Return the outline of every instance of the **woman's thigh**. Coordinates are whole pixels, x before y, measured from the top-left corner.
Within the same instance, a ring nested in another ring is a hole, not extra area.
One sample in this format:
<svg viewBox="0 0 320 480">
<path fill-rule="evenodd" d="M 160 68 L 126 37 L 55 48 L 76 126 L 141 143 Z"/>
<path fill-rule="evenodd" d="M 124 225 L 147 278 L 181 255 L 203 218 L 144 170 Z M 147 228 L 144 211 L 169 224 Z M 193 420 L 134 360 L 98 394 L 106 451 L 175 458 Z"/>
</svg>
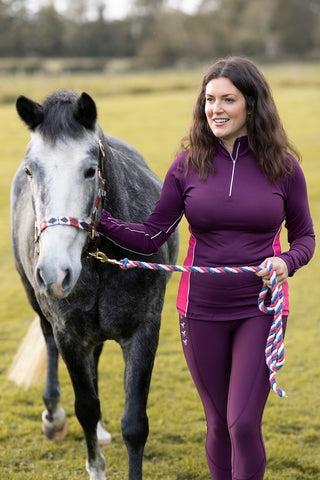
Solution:
<svg viewBox="0 0 320 480">
<path fill-rule="evenodd" d="M 237 422 L 242 415 L 249 416 L 245 421 L 255 421 L 260 422 L 265 404 L 270 390 L 269 374 L 265 359 L 265 349 L 269 332 L 272 322 L 272 316 L 263 316 L 255 317 L 240 321 L 239 325 L 235 332 L 232 347 L 232 363 L 230 379 L 228 405 L 228 423 L 230 429 Z M 286 321 L 285 317 L 283 320 L 285 334 Z"/>
<path fill-rule="evenodd" d="M 229 388 L 229 381 L 231 369 L 231 357 L 232 333 L 231 322 L 214 322 L 188 319 L 184 317 L 180 317 L 180 332 L 183 349 L 189 369 L 205 409 L 207 417 L 212 414 L 217 414 L 226 422 L 228 392 Z"/>
</svg>

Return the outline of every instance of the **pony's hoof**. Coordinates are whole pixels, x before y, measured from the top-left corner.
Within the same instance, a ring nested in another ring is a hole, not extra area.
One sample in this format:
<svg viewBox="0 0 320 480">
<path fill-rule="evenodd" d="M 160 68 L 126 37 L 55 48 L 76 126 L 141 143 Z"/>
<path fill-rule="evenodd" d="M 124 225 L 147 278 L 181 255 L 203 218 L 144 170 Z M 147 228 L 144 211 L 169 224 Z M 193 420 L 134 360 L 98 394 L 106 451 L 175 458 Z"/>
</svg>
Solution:
<svg viewBox="0 0 320 480">
<path fill-rule="evenodd" d="M 90 465 L 87 459 L 86 464 L 86 469 L 89 474 L 89 476 L 90 480 L 106 480 L 105 473 L 104 475 L 105 463 L 104 458 L 102 454 L 100 453 L 98 458 L 93 462 Z"/>
<path fill-rule="evenodd" d="M 99 421 L 97 425 L 97 432 L 98 442 L 99 446 L 106 446 L 111 443 L 112 437 L 110 433 L 106 430 L 101 421 Z"/>
<path fill-rule="evenodd" d="M 42 431 L 47 438 L 51 440 L 55 440 L 60 441 L 64 439 L 67 433 L 68 429 L 68 425 L 66 417 L 64 410 L 60 407 L 54 415 L 52 421 L 49 420 L 48 410 L 45 410 L 42 414 Z"/>
<path fill-rule="evenodd" d="M 56 441 L 62 441 L 66 436 L 68 432 L 68 424 L 67 420 L 66 420 L 63 426 L 60 430 L 57 430 L 55 431 L 53 436 L 52 439 Z"/>
</svg>

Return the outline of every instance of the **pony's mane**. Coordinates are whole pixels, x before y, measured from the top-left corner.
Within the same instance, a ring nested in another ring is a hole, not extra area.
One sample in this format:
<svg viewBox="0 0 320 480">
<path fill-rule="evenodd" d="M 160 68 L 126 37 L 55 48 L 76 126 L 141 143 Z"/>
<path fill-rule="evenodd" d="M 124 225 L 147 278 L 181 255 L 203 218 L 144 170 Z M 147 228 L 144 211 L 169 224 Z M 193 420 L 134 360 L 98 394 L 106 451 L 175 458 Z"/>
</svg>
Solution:
<svg viewBox="0 0 320 480">
<path fill-rule="evenodd" d="M 86 131 L 85 127 L 79 122 L 74 117 L 75 106 L 78 99 L 79 98 L 77 94 L 71 91 L 60 90 L 47 97 L 43 104 L 43 120 L 39 126 L 39 131 L 44 138 L 53 143 L 62 137 L 66 137 L 74 139 L 81 137 Z"/>
</svg>

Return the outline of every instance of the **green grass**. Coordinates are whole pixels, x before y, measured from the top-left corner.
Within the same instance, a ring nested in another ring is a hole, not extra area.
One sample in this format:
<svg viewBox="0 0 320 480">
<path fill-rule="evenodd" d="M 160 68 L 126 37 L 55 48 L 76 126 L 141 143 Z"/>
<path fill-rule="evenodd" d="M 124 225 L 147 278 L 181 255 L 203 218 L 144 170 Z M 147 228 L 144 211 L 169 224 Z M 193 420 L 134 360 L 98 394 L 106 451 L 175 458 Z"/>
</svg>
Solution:
<svg viewBox="0 0 320 480">
<path fill-rule="evenodd" d="M 40 430 L 40 424 L 42 385 L 26 391 L 21 390 L 7 380 L 6 371 L 33 316 L 13 265 L 8 228 L 9 185 L 15 170 L 26 149 L 28 133 L 17 117 L 13 103 L 5 103 L 0 108 L 1 197 L 0 210 L 0 272 L 1 292 L 0 315 L 1 319 L 0 340 L 1 411 L 0 422 L 0 479 L 31 480 L 37 479 L 74 480 L 86 479 L 84 464 L 86 452 L 81 429 L 73 415 L 73 394 L 64 365 L 60 367 L 62 390 L 62 403 L 68 414 L 70 431 L 64 442 L 55 444 L 43 439 Z M 320 373 L 318 365 L 319 315 L 317 296 L 319 289 L 319 253 L 310 264 L 290 280 L 291 298 L 291 312 L 286 339 L 286 364 L 279 376 L 279 382 L 288 392 L 288 399 L 278 399 L 271 393 L 264 417 L 264 430 L 268 459 L 267 480 L 315 480 L 320 478 L 320 461 L 319 456 L 320 426 L 318 398 Z M 48 92 L 61 87 L 74 88 L 78 91 L 86 90 L 97 98 L 100 123 L 104 130 L 128 141 L 143 153 L 151 166 L 162 178 L 178 147 L 179 140 L 188 128 L 200 77 L 199 72 L 177 73 L 168 72 L 164 74 L 106 78 L 94 77 L 62 77 L 54 79 L 30 78 L 1 79 L 0 98 L 12 99 L 22 92 L 40 101 Z M 205 480 L 209 479 L 204 452 L 205 422 L 200 404 L 185 364 L 180 344 L 175 305 L 178 277 L 175 273 L 167 291 L 161 331 L 160 344 L 155 364 L 149 402 L 150 434 L 145 453 L 144 476 L 145 480 Z M 318 222 L 320 201 L 319 135 L 320 99 L 320 66 L 265 67 L 266 76 L 271 82 L 280 113 L 290 136 L 302 153 L 303 161 L 302 165 L 307 179 L 313 219 Z M 100 367 L 102 409 L 108 428 L 113 435 L 113 443 L 105 450 L 108 466 L 108 479 L 126 479 L 127 466 L 126 451 L 121 438 L 120 421 L 123 406 L 122 357 L 119 347 L 114 342 L 106 343 Z M 184 221 L 180 229 L 181 237 L 180 262 L 185 254 L 187 237 L 186 225 Z M 146 90 L 134 95 L 140 85 L 145 85 Z"/>
</svg>

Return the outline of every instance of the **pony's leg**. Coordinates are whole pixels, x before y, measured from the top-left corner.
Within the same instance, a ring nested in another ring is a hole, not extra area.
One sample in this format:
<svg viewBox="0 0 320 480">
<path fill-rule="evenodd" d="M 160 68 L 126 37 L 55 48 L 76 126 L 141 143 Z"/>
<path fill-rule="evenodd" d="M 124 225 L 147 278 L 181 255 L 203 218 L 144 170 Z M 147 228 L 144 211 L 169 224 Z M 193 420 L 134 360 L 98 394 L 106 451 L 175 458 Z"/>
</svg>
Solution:
<svg viewBox="0 0 320 480">
<path fill-rule="evenodd" d="M 88 456 L 86 464 L 86 467 L 89 474 L 90 480 L 105 480 L 104 470 L 105 466 L 105 460 L 99 448 L 97 434 L 97 425 L 101 417 L 100 403 L 96 389 L 95 366 L 94 352 L 83 349 L 79 343 L 74 343 L 71 339 L 64 336 L 59 343 L 60 350 L 69 372 L 73 386 L 75 397 L 75 413 L 84 431 L 87 447 Z"/>
<path fill-rule="evenodd" d="M 100 446 L 104 446 L 109 445 L 112 439 L 111 435 L 106 429 L 103 424 L 102 418 L 100 418 L 100 419 L 97 426 L 97 432 L 98 442 Z M 97 396 L 99 396 L 98 387 L 98 364 L 101 353 L 103 348 L 103 344 L 102 344 L 95 346 L 94 353 L 94 358 L 95 368 L 96 374 L 94 379 L 94 383 Z"/>
<path fill-rule="evenodd" d="M 67 429 L 67 424 L 65 412 L 60 405 L 60 391 L 57 372 L 58 366 L 58 352 L 53 335 L 52 327 L 43 314 L 37 300 L 32 286 L 24 273 L 21 270 L 19 273 L 29 301 L 32 307 L 39 317 L 42 331 L 46 342 L 47 352 L 47 378 L 45 390 L 43 396 L 43 400 L 47 409 L 42 414 L 42 429 L 45 435 L 51 439 L 62 439 L 66 435 Z"/>
<path fill-rule="evenodd" d="M 49 322 L 40 314 L 41 328 L 45 338 L 47 350 L 47 377 L 45 389 L 43 395 L 43 399 L 46 409 L 42 415 L 42 429 L 47 438 L 51 439 L 62 440 L 65 436 L 67 432 L 67 424 L 66 415 L 63 409 L 60 405 L 60 388 L 58 378 L 58 359 L 59 355 L 54 338 L 52 328 Z"/>
<path fill-rule="evenodd" d="M 34 291 L 29 281 L 24 273 L 20 272 L 23 285 L 30 303 L 35 312 L 39 315 L 42 332 L 46 342 L 48 363 L 47 364 L 47 377 L 46 386 L 42 397 L 46 408 L 42 413 L 42 431 L 48 438 L 60 440 L 64 438 L 67 432 L 67 424 L 66 415 L 63 409 L 60 405 L 60 390 L 58 378 L 58 351 L 54 339 L 51 325 L 43 314 L 35 296 Z"/>
<path fill-rule="evenodd" d="M 151 335 L 146 332 L 137 332 L 129 341 L 121 343 L 125 361 L 125 409 L 122 421 L 122 434 L 127 448 L 129 460 L 129 480 L 142 480 L 142 468 L 143 454 L 149 431 L 148 417 L 146 412 L 147 402 L 154 360 L 158 342 L 158 332 L 155 327 Z"/>
</svg>

